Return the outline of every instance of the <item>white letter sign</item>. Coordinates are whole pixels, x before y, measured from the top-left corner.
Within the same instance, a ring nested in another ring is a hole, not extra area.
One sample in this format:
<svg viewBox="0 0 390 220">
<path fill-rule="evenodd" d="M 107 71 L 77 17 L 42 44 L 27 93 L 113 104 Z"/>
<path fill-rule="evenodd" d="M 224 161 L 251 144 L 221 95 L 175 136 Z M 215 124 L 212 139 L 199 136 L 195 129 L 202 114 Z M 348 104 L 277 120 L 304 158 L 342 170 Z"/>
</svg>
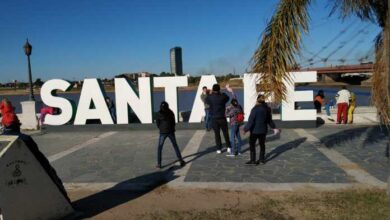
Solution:
<svg viewBox="0 0 390 220">
<path fill-rule="evenodd" d="M 117 124 L 129 124 L 128 109 L 129 105 L 137 116 L 141 123 L 153 123 L 152 112 L 153 112 L 152 103 L 152 83 L 149 77 L 138 77 L 139 91 L 139 95 L 136 93 L 134 88 L 132 88 L 132 84 L 128 82 L 125 78 L 115 78 L 115 92 L 116 98 L 117 120 Z"/>
<path fill-rule="evenodd" d="M 97 79 L 85 79 L 83 83 L 76 115 L 74 125 L 85 125 L 88 119 L 99 119 L 102 124 L 113 124 L 113 120 L 110 114 L 108 107 L 106 103 L 104 94 L 103 87 Z M 91 109 L 91 104 L 92 102 L 95 108 Z"/>
<path fill-rule="evenodd" d="M 155 77 L 153 78 L 154 82 L 154 87 L 164 87 L 165 89 L 165 100 L 169 105 L 170 109 L 174 112 L 176 122 L 178 122 L 178 99 L 177 95 L 178 91 L 178 87 L 184 87 L 188 86 L 188 77 L 186 76 L 177 76 L 175 77 Z"/>
<path fill-rule="evenodd" d="M 284 81 L 287 89 L 286 101 L 282 101 L 282 114 L 281 120 L 284 121 L 312 120 L 316 120 L 316 110 L 311 109 L 301 110 L 295 110 L 295 101 L 308 101 L 313 102 L 313 90 L 305 91 L 295 91 L 295 83 L 317 82 L 317 71 L 311 71 L 309 72 L 291 72 L 291 76 L 292 82 Z"/>
<path fill-rule="evenodd" d="M 61 109 L 61 114 L 57 115 L 53 115 L 47 114 L 45 117 L 45 124 L 52 125 L 63 125 L 69 122 L 73 118 L 74 110 L 73 103 L 65 98 L 60 97 L 56 97 L 55 94 L 56 90 L 67 91 L 71 88 L 71 83 L 64 80 L 58 79 L 52 79 L 54 80 L 49 80 L 44 83 L 41 89 L 41 98 L 44 103 L 49 106 Z"/>
</svg>

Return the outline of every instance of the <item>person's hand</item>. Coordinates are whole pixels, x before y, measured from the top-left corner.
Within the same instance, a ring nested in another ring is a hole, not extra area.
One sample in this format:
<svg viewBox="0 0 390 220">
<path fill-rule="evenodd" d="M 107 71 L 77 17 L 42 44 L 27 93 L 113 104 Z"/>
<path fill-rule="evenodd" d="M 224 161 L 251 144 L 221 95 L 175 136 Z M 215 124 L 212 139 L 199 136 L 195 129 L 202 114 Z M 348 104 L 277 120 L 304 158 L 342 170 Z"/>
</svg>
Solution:
<svg viewBox="0 0 390 220">
<path fill-rule="evenodd" d="M 228 85 L 227 83 L 225 87 L 228 92 L 233 93 L 233 91 L 229 84 Z"/>
<path fill-rule="evenodd" d="M 275 135 L 281 132 L 280 129 L 273 129 L 273 131 Z"/>
</svg>

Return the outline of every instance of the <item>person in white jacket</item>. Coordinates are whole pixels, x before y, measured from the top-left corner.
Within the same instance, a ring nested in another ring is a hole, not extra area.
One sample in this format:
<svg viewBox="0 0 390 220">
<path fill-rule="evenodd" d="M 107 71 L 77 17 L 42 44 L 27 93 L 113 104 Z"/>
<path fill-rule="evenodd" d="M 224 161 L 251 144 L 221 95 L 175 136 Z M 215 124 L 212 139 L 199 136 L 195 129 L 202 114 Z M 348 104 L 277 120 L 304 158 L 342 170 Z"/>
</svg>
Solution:
<svg viewBox="0 0 390 220">
<path fill-rule="evenodd" d="M 341 90 L 337 92 L 336 97 L 335 96 L 337 103 L 337 124 L 341 124 L 341 120 L 345 125 L 347 123 L 348 109 L 349 101 L 351 97 L 351 96 L 350 92 L 346 89 L 346 86 L 342 86 L 342 88 Z"/>
</svg>

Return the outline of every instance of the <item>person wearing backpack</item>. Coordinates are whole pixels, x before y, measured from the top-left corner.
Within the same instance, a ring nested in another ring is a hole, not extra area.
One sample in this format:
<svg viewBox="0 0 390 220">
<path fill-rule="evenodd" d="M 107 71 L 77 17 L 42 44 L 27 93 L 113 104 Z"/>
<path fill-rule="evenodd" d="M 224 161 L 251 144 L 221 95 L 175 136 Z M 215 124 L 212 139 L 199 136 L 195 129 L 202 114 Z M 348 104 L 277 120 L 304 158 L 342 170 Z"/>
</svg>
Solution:
<svg viewBox="0 0 390 220">
<path fill-rule="evenodd" d="M 241 126 L 244 119 L 243 109 L 242 108 L 239 104 L 236 98 L 233 98 L 230 105 L 226 108 L 226 115 L 230 120 L 229 125 L 230 123 L 230 140 L 232 148 L 231 154 L 227 154 L 227 156 L 233 157 L 239 155 L 241 155 L 241 150 L 242 142 L 240 132 L 240 126 Z M 237 140 L 237 145 L 236 142 L 236 138 Z"/>
</svg>

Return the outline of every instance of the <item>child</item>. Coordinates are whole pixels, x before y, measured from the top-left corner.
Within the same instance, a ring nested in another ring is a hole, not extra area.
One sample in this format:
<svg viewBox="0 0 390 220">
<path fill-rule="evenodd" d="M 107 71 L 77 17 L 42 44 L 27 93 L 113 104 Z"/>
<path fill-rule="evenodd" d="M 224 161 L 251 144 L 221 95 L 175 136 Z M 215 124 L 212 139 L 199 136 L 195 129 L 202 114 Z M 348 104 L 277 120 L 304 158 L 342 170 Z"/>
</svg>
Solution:
<svg viewBox="0 0 390 220">
<path fill-rule="evenodd" d="M 160 133 L 158 145 L 158 152 L 157 163 L 156 168 L 160 169 L 162 168 L 161 163 L 161 159 L 162 149 L 166 138 L 168 137 L 170 140 L 174 148 L 176 154 L 180 162 L 180 166 L 185 166 L 185 162 L 182 158 L 175 136 L 175 118 L 174 114 L 169 108 L 169 106 L 167 102 L 163 101 L 160 106 L 160 111 L 157 113 L 156 122 L 158 129 L 159 127 Z"/>
</svg>

